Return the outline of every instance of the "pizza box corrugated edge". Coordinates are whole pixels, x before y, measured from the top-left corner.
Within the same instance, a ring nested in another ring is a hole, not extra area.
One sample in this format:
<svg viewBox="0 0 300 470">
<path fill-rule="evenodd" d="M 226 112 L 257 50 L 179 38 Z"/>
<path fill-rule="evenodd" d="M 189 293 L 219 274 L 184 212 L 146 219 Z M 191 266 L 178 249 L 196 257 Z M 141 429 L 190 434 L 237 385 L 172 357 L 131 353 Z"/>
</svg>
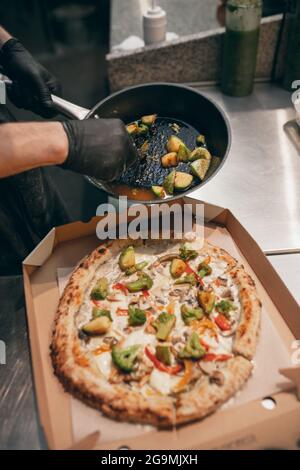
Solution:
<svg viewBox="0 0 300 470">
<path fill-rule="evenodd" d="M 49 353 L 52 324 L 59 298 L 56 273 L 56 267 L 73 265 L 75 255 L 77 261 L 95 246 L 100 243 L 95 234 L 96 225 L 101 218 L 95 217 L 87 223 L 77 222 L 54 228 L 48 234 L 23 262 L 24 285 L 33 371 L 40 420 L 50 449 L 66 449 L 77 444 L 73 442 L 70 407 L 70 396 L 64 391 L 53 373 Z M 297 399 L 296 389 L 291 385 L 291 389 L 272 396 L 276 401 L 276 407 L 271 411 L 261 407 L 261 400 L 257 400 L 241 406 L 237 409 L 227 410 L 213 414 L 205 419 L 182 427 L 174 431 L 159 430 L 134 438 L 121 440 L 101 445 L 101 437 L 94 449 L 117 449 L 124 446 L 133 449 L 245 449 L 280 448 L 296 449 L 300 438 L 300 403 Z M 205 203 L 205 219 L 216 224 L 226 227 L 251 269 L 259 280 L 267 294 L 268 312 L 286 344 L 290 345 L 293 340 L 300 338 L 300 308 L 270 263 L 254 240 L 229 210 Z M 192 204 L 194 209 L 199 201 L 189 198 L 184 198 L 179 202 Z M 67 242 L 71 243 L 72 249 L 66 250 Z"/>
</svg>

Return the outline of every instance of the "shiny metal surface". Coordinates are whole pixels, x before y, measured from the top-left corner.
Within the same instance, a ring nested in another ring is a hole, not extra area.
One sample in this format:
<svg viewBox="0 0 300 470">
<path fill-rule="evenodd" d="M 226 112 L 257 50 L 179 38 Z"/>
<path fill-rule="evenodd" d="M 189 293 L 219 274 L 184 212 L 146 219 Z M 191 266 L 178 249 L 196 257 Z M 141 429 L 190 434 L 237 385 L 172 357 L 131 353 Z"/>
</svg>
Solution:
<svg viewBox="0 0 300 470">
<path fill-rule="evenodd" d="M 90 110 L 77 105 L 62 98 L 52 94 L 51 97 L 57 111 L 71 118 L 82 120 L 87 116 L 90 111 Z"/>
<path fill-rule="evenodd" d="M 294 146 L 283 129 L 284 124 L 295 117 L 289 93 L 274 85 L 266 84 L 257 84 L 252 96 L 245 98 L 235 98 L 223 96 L 216 87 L 202 88 L 201 92 L 215 99 L 229 115 L 232 131 L 232 146 L 228 157 L 222 169 L 211 182 L 191 194 L 192 197 L 229 208 L 239 219 L 255 239 L 263 250 L 271 250 L 291 248 L 300 248 L 300 158 Z"/>
<path fill-rule="evenodd" d="M 293 118 L 295 114 L 290 106 L 290 98 L 288 93 L 274 86 L 262 84 L 255 87 L 255 93 L 249 98 L 229 98 L 222 96 L 216 88 L 206 88 L 201 91 L 216 99 L 227 112 L 232 125 L 233 135 L 233 142 L 230 154 L 221 172 L 210 182 L 201 189 L 193 193 L 194 197 L 230 208 L 253 236 L 264 250 L 300 249 L 300 158 L 282 128 L 285 122 Z M 0 449 L 37 449 L 46 447 L 39 423 L 30 364 L 22 281 L 20 277 L 15 279 L 0 278 L 0 339 L 6 342 L 7 360 L 6 365 L 0 365 Z M 297 300 L 300 301 L 299 283 L 300 277 L 300 254 L 269 256 L 269 258 Z"/>
</svg>

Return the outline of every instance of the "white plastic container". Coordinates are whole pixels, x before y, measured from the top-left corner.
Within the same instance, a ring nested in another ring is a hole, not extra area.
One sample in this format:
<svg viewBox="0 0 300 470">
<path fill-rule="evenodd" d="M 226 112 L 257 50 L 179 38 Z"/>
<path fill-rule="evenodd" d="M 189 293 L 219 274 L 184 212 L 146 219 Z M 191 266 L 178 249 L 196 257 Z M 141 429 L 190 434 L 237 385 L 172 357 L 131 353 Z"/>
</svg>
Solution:
<svg viewBox="0 0 300 470">
<path fill-rule="evenodd" d="M 166 12 L 153 1 L 152 6 L 143 16 L 143 26 L 145 46 L 146 45 L 154 44 L 162 42 L 166 40 L 166 33 L 167 23 Z"/>
</svg>

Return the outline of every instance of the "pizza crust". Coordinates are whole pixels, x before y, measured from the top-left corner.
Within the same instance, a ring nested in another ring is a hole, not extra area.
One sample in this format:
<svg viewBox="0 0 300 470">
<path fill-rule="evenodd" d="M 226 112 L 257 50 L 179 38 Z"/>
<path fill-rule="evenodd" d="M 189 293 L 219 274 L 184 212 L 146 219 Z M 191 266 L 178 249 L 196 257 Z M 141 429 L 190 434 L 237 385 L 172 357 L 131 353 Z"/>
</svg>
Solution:
<svg viewBox="0 0 300 470">
<path fill-rule="evenodd" d="M 239 354 L 251 360 L 254 356 L 258 340 L 258 337 L 260 329 L 260 324 L 261 302 L 257 296 L 255 284 L 252 278 L 247 274 L 242 266 L 230 272 L 230 274 L 239 287 L 239 293 L 242 309 L 240 321 L 235 336 L 233 346 L 233 351 L 235 354 Z"/>
<path fill-rule="evenodd" d="M 199 255 L 207 256 L 216 257 L 220 260 L 224 261 L 227 265 L 225 272 L 227 272 L 233 269 L 238 263 L 238 261 L 230 255 L 227 251 L 222 248 L 215 246 L 210 243 L 206 241 L 204 241 L 203 248 L 199 251 Z"/>
<path fill-rule="evenodd" d="M 236 356 L 228 361 L 226 368 L 222 369 L 224 376 L 224 384 L 220 385 L 210 382 L 209 376 L 203 377 L 192 391 L 181 394 L 178 399 L 177 404 L 176 423 L 180 424 L 201 418 L 213 412 L 223 403 L 231 397 L 242 387 L 249 377 L 253 367 L 250 361 L 240 356 Z"/>
</svg>

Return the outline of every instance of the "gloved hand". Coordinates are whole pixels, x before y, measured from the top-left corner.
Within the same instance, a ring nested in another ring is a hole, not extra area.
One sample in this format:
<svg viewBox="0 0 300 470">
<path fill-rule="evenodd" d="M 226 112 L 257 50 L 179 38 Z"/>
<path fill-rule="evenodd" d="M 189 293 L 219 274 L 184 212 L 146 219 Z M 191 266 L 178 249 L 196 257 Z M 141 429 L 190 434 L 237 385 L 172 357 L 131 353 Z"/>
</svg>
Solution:
<svg viewBox="0 0 300 470">
<path fill-rule="evenodd" d="M 6 75 L 11 79 L 13 83 L 7 87 L 8 95 L 11 101 L 18 107 L 30 110 L 46 118 L 53 117 L 57 112 L 54 107 L 51 98 L 51 93 L 60 95 L 60 85 L 56 78 L 34 59 L 33 57 L 16 38 L 10 38 L 2 47 L 0 53 L 0 62 Z"/>
<path fill-rule="evenodd" d="M 62 123 L 69 140 L 69 151 L 67 159 L 61 166 L 64 168 L 102 180 L 109 182 L 113 181 L 119 177 L 123 171 L 136 161 L 138 157 L 136 149 L 122 121 L 118 119 L 89 119 L 81 121 L 77 120 L 66 121 Z"/>
</svg>

